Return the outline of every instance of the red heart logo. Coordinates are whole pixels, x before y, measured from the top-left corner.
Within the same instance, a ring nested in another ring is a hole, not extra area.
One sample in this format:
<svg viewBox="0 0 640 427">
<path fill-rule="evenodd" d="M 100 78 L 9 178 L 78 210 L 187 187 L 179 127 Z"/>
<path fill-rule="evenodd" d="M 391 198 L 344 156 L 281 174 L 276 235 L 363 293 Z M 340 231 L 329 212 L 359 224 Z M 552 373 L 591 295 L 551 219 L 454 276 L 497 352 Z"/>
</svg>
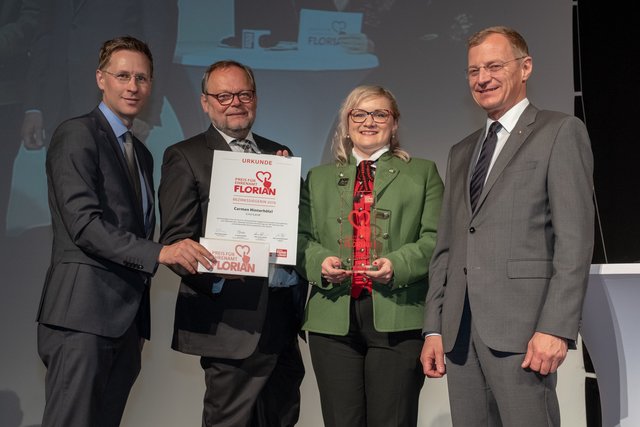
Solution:
<svg viewBox="0 0 640 427">
<path fill-rule="evenodd" d="M 270 181 L 272 176 L 270 172 L 266 171 L 258 171 L 255 176 L 261 182 Z"/>
</svg>

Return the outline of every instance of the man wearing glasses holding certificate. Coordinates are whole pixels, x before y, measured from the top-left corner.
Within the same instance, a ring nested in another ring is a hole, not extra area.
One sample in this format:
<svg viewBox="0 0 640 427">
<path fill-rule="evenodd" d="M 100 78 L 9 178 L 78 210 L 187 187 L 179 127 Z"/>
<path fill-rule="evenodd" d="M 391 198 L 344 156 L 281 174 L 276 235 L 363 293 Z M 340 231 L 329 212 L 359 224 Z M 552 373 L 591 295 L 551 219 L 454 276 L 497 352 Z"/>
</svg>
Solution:
<svg viewBox="0 0 640 427">
<path fill-rule="evenodd" d="M 257 277 L 208 274 L 194 275 L 176 267 L 174 271 L 182 277 L 176 308 L 172 348 L 180 352 L 201 356 L 201 365 L 205 374 L 206 391 L 204 397 L 203 426 L 260 425 L 292 426 L 297 422 L 299 410 L 299 388 L 304 372 L 297 339 L 303 302 L 303 286 L 298 286 L 300 280 L 292 269 L 276 266 L 269 279 Z M 255 119 L 257 100 L 255 82 L 252 71 L 248 67 L 234 61 L 220 61 L 209 66 L 202 80 L 201 106 L 213 123 L 205 132 L 171 146 L 165 151 L 159 193 L 161 217 L 161 241 L 166 244 L 186 238 L 197 239 L 205 235 L 214 150 L 269 154 L 291 155 L 287 147 L 252 133 L 251 128 Z"/>
<path fill-rule="evenodd" d="M 89 113 L 63 122 L 54 132 L 47 154 L 46 167 L 53 236 L 52 254 L 38 312 L 38 352 L 47 370 L 45 380 L 46 403 L 42 425 L 73 427 L 101 426 L 114 427 L 119 425 L 129 393 L 140 370 L 143 342 L 150 337 L 150 280 L 160 264 L 180 264 L 181 268 L 195 273 L 199 263 L 210 269 L 215 259 L 206 249 L 194 241 L 182 239 L 167 247 L 151 241 L 155 226 L 155 205 L 152 176 L 153 160 L 150 152 L 131 132 L 133 121 L 143 108 L 151 93 L 153 78 L 152 56 L 147 44 L 137 39 L 126 36 L 106 41 L 101 48 L 95 78 L 102 95 L 102 103 Z"/>
</svg>

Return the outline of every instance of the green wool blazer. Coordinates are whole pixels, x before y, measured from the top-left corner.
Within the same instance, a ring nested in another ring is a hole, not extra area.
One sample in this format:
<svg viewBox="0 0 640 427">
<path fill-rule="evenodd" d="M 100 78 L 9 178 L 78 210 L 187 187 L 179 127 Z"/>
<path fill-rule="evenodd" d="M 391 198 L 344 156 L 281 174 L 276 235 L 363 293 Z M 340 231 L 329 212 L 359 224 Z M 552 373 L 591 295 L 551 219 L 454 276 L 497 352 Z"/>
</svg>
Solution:
<svg viewBox="0 0 640 427">
<path fill-rule="evenodd" d="M 389 284 L 373 283 L 374 328 L 381 332 L 390 332 L 421 329 L 424 316 L 424 305 L 428 284 L 428 266 L 435 245 L 437 224 L 441 207 L 443 184 L 433 161 L 414 158 L 405 161 L 387 152 L 377 161 L 374 184 L 375 202 L 371 216 L 372 243 L 375 239 L 375 256 L 388 259 L 393 263 L 394 277 Z M 328 283 L 321 278 L 321 264 L 328 256 L 338 256 L 343 260 L 345 269 L 351 269 L 351 250 L 349 246 L 353 232 L 348 216 L 352 208 L 356 166 L 354 157 L 350 157 L 349 162 L 342 165 L 334 163 L 319 166 L 310 170 L 301 192 L 298 252 L 298 265 L 310 284 L 310 296 L 306 306 L 303 330 L 334 335 L 346 335 L 349 329 L 350 291 L 351 279 L 339 284 Z"/>
</svg>

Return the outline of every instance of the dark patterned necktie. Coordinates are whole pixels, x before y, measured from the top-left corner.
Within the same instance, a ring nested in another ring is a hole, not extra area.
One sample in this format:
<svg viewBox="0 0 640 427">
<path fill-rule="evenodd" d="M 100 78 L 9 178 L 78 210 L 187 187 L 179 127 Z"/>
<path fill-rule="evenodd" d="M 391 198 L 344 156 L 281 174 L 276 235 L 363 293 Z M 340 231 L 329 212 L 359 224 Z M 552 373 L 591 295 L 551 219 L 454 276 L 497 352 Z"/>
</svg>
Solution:
<svg viewBox="0 0 640 427">
<path fill-rule="evenodd" d="M 251 142 L 245 139 L 236 139 L 232 141 L 232 142 L 242 149 L 243 152 L 248 153 L 254 153 L 254 151 L 252 147 Z"/>
<path fill-rule="evenodd" d="M 127 131 L 124 135 L 124 152 L 131 180 L 138 204 L 142 207 L 142 202 L 141 187 L 138 167 L 136 161 L 133 143 L 132 135 L 130 131 Z"/>
<path fill-rule="evenodd" d="M 495 121 L 490 126 L 486 137 L 483 143 L 480 154 L 473 172 L 470 184 L 470 198 L 472 211 L 475 211 L 476 206 L 484 185 L 489 167 L 494 153 L 497 141 L 497 134 L 502 127 L 499 122 Z"/>
</svg>

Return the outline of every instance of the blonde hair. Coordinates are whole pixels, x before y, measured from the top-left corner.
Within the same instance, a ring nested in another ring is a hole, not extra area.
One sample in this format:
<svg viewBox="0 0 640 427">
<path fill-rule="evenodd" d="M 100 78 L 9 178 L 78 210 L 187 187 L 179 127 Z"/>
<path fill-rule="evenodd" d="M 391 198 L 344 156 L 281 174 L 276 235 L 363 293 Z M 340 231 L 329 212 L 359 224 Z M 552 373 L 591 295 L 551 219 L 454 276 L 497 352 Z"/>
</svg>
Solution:
<svg viewBox="0 0 640 427">
<path fill-rule="evenodd" d="M 348 163 L 349 156 L 353 147 L 353 143 L 349 136 L 349 114 L 351 110 L 357 107 L 360 103 L 366 99 L 374 97 L 383 97 L 389 100 L 391 107 L 391 113 L 394 119 L 399 122 L 400 114 L 395 97 L 390 91 L 380 86 L 368 85 L 363 85 L 357 87 L 350 92 L 343 102 L 339 112 L 339 122 L 332 141 L 332 151 L 334 159 L 339 164 L 344 164 Z M 401 149 L 398 137 L 394 134 L 391 138 L 390 145 L 390 152 L 395 156 L 405 161 L 410 160 L 410 156 L 405 150 Z"/>
</svg>

